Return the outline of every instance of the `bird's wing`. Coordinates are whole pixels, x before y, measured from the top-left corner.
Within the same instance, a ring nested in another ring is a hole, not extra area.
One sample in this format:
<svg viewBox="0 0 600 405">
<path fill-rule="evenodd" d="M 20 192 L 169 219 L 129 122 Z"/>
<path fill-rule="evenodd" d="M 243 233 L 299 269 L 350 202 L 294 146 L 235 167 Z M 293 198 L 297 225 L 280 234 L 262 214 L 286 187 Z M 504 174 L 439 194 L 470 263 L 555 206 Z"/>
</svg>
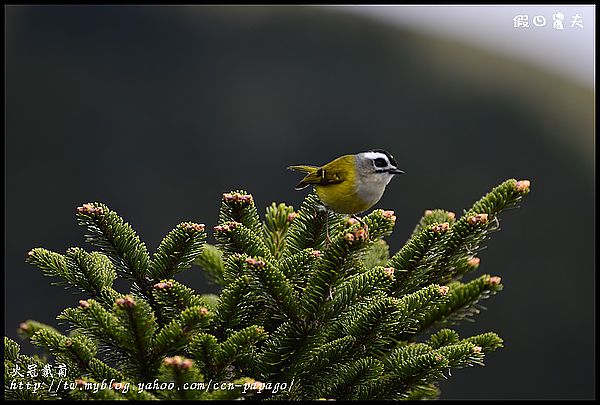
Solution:
<svg viewBox="0 0 600 405">
<path fill-rule="evenodd" d="M 320 185 L 333 184 L 342 182 L 344 178 L 339 170 L 328 169 L 327 167 L 331 163 L 322 167 L 306 166 L 307 165 L 291 166 L 287 169 L 308 173 L 296 186 L 296 191 L 304 188 L 311 184 L 316 185 Z"/>
<path fill-rule="evenodd" d="M 333 184 L 340 183 L 346 180 L 352 180 L 355 167 L 355 155 L 344 155 L 334 160 L 319 168 L 323 172 L 321 173 L 322 181 L 318 184 Z"/>
</svg>

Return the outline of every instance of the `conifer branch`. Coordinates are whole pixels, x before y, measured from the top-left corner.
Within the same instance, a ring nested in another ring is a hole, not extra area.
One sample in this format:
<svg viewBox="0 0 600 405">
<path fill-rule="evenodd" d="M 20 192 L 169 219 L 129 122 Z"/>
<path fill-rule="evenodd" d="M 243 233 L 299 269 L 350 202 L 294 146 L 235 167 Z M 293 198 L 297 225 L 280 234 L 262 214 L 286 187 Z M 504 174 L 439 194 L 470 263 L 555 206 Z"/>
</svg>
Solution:
<svg viewBox="0 0 600 405">
<path fill-rule="evenodd" d="M 149 381 L 152 374 L 152 370 L 156 365 L 153 360 L 151 350 L 153 337 L 157 326 L 154 317 L 149 305 L 139 297 L 135 297 L 131 295 L 125 295 L 115 301 L 114 311 L 121 324 L 127 332 L 128 338 L 123 342 L 128 356 L 132 363 L 131 370 L 141 377 L 142 381 Z"/>
<path fill-rule="evenodd" d="M 222 202 L 219 215 L 219 224 L 224 224 L 230 222 L 236 222 L 240 223 L 255 234 L 260 234 L 262 228 L 261 224 L 252 195 L 242 190 L 237 190 L 230 193 L 224 193 L 222 196 Z"/>
<path fill-rule="evenodd" d="M 301 300 L 301 308 L 308 317 L 318 313 L 320 307 L 327 298 L 333 296 L 332 290 L 341 280 L 355 273 L 357 266 L 356 262 L 361 259 L 363 253 L 373 242 L 390 233 L 396 218 L 391 211 L 376 210 L 363 219 L 369 231 L 357 224 L 352 225 L 343 232 L 338 233 L 332 240 L 331 244 L 321 252 L 312 277 L 306 288 L 306 293 Z"/>
<path fill-rule="evenodd" d="M 419 222 L 416 226 L 411 235 L 411 238 L 414 237 L 420 233 L 425 229 L 438 224 L 448 223 L 448 226 L 451 227 L 455 223 L 456 219 L 456 214 L 453 212 L 440 209 L 436 209 L 434 210 L 426 210 L 423 215 Z"/>
<path fill-rule="evenodd" d="M 246 227 L 241 223 L 235 222 L 227 222 L 222 225 L 218 225 L 214 227 L 215 237 L 218 242 L 218 246 L 225 254 L 224 261 L 228 255 L 245 253 L 249 256 L 258 256 L 266 258 L 270 260 L 272 257 L 267 247 L 261 238 L 254 232 L 250 229 Z"/>
<path fill-rule="evenodd" d="M 51 332 L 59 333 L 54 327 L 32 320 L 28 320 L 20 323 L 19 327 L 17 331 L 21 338 L 26 339 L 30 339 L 34 334 L 40 330 L 47 330 Z"/>
<path fill-rule="evenodd" d="M 96 354 L 97 350 L 96 346 L 92 340 L 83 335 L 69 338 L 57 332 L 53 332 L 47 329 L 42 329 L 35 333 L 30 339 L 31 343 L 37 346 L 45 348 L 49 354 L 71 366 L 70 368 L 84 372 L 87 370 L 87 365 Z"/>
<path fill-rule="evenodd" d="M 227 340 L 220 344 L 220 350 L 215 358 L 217 367 L 222 371 L 237 361 L 245 365 L 244 370 L 257 370 L 256 345 L 266 339 L 268 335 L 262 327 L 253 325 L 236 332 L 231 335 Z"/>
<path fill-rule="evenodd" d="M 225 336 L 234 331 L 252 325 L 255 319 L 258 314 L 256 309 L 252 304 L 256 301 L 256 297 L 250 290 L 251 281 L 249 276 L 245 275 L 227 285 L 222 292 L 219 302 L 216 309 L 216 314 L 214 325 L 215 334 L 218 336 Z"/>
<path fill-rule="evenodd" d="M 205 273 L 212 282 L 221 285 L 225 284 L 223 273 L 224 273 L 224 263 L 221 250 L 215 246 L 207 243 L 205 243 L 201 253 L 194 259 L 193 264 L 198 266 L 203 269 Z"/>
<path fill-rule="evenodd" d="M 49 391 L 53 379 L 44 374 L 29 378 L 19 371 L 29 367 L 48 368 L 48 359 L 22 355 L 18 344 L 5 336 L 5 390 L 7 399 L 107 399 L 111 400 L 234 399 L 430 399 L 440 397 L 439 382 L 452 369 L 483 364 L 485 355 L 503 346 L 503 340 L 493 332 L 462 338 L 448 326 L 474 318 L 482 308 L 479 302 L 503 289 L 500 277 L 484 275 L 464 283 L 458 280 L 482 266 L 476 254 L 482 243 L 498 229 L 500 212 L 517 206 L 530 190 L 530 181 L 509 179 L 496 187 L 459 217 L 443 209 L 427 210 L 405 245 L 390 257 L 390 248 L 384 240 L 391 233 L 397 218 L 393 211 L 376 209 L 359 221 L 324 209 L 314 192 L 307 196 L 298 211 L 284 204 L 271 204 L 261 222 L 252 195 L 240 190 L 223 194 L 215 233 L 216 245 L 205 244 L 204 225 L 183 221 L 166 235 L 151 258 L 132 228 L 103 203 L 88 203 L 78 208 L 77 219 L 87 230 L 86 239 L 101 252 L 70 248 L 63 255 L 41 248 L 31 249 L 26 260 L 61 284 L 83 295 L 76 308 L 67 308 L 56 318 L 69 329 L 67 336 L 52 327 L 32 320 L 20 323 L 19 336 L 46 350 L 48 356 L 67 365 L 66 379 L 75 385 Z M 173 279 L 193 264 L 200 266 L 212 281 L 224 287 L 219 294 L 202 294 Z M 172 384 L 172 390 L 156 388 L 119 390 L 126 384 L 143 386 L 153 380 Z M 118 278 L 133 281 L 127 293 L 117 292 L 113 286 Z M 232 384 L 227 390 L 209 386 L 213 380 Z M 43 388 L 35 392 L 23 385 L 30 380 Z M 113 384 L 94 390 L 87 388 L 104 380 Z M 272 385 L 276 382 L 290 385 L 282 390 Z M 189 384 L 206 384 L 193 390 Z"/>
<path fill-rule="evenodd" d="M 181 314 L 182 312 L 191 307 L 207 307 L 208 305 L 203 298 L 198 295 L 191 289 L 172 279 L 166 279 L 154 284 L 152 291 L 152 296 L 159 308 L 158 317 L 163 320 L 162 324 L 170 322 Z"/>
<path fill-rule="evenodd" d="M 117 275 L 111 262 L 106 256 L 97 252 L 89 253 L 80 248 L 72 248 L 68 249 L 66 255 L 62 255 L 40 248 L 30 250 L 26 261 L 41 268 L 46 276 L 62 278 L 62 280 L 52 283 L 58 285 L 64 285 L 68 288 L 74 288 L 95 298 L 104 299 L 103 289 L 112 289 L 112 285 Z"/>
<path fill-rule="evenodd" d="M 286 278 L 288 278 L 297 292 L 303 291 L 305 288 L 314 264 L 321 256 L 321 251 L 309 248 L 302 251 L 282 257 L 277 263 L 277 266 Z"/>
<path fill-rule="evenodd" d="M 372 243 L 370 247 L 365 251 L 363 258 L 363 263 L 366 269 L 371 269 L 378 266 L 385 267 L 389 259 L 389 246 L 384 239 L 380 239 Z"/>
<path fill-rule="evenodd" d="M 188 222 L 184 222 L 180 224 L 166 236 L 160 244 L 150 264 L 149 272 L 153 280 L 158 280 L 166 278 L 171 278 L 176 274 L 190 267 L 195 258 L 201 254 L 205 237 L 204 229 L 204 225 Z"/>
<path fill-rule="evenodd" d="M 196 368 L 192 359 L 188 359 L 181 356 L 165 357 L 158 372 L 162 381 L 174 382 L 174 390 L 161 392 L 162 399 L 176 399 L 180 400 L 201 399 L 202 391 L 186 389 L 186 384 L 203 380 L 201 373 Z"/>
<path fill-rule="evenodd" d="M 339 285 L 332 300 L 328 301 L 320 309 L 316 319 L 329 319 L 333 318 L 346 308 L 359 300 L 373 295 L 375 291 L 387 289 L 387 286 L 392 283 L 393 275 L 390 270 L 382 267 L 376 267 L 371 270 L 351 277 Z"/>
<path fill-rule="evenodd" d="M 290 226 L 288 232 L 284 254 L 292 254 L 307 249 L 311 249 L 320 250 L 325 239 L 327 226 L 329 227 L 330 234 L 336 234 L 343 225 L 344 216 L 332 212 L 325 209 L 315 193 L 311 193 L 305 199 Z"/>
<path fill-rule="evenodd" d="M 129 224 L 125 223 L 123 219 L 105 205 L 100 203 L 87 203 L 77 208 L 77 217 L 79 225 L 85 227 L 88 232 L 85 236 L 86 241 L 97 247 L 110 258 L 118 272 L 124 277 L 132 280 L 141 285 L 145 285 L 145 279 L 150 261 L 146 247 L 140 240 Z"/>
<path fill-rule="evenodd" d="M 481 308 L 478 304 L 480 301 L 489 297 L 499 291 L 503 288 L 500 278 L 495 276 L 484 275 L 466 284 L 458 282 L 449 283 L 448 288 L 447 301 L 436 306 L 433 310 L 428 313 L 419 326 L 419 330 L 424 330 L 434 324 L 441 325 L 452 325 L 462 321 L 469 321 L 472 317 L 480 312 Z"/>
<path fill-rule="evenodd" d="M 291 285 L 283 273 L 269 263 L 258 258 L 247 257 L 244 261 L 246 266 L 254 277 L 263 287 L 266 291 L 271 302 L 275 309 L 279 309 L 287 319 L 298 320 L 299 314 L 299 309 L 297 301 L 297 297 Z"/>
<path fill-rule="evenodd" d="M 283 253 L 285 246 L 287 232 L 291 222 L 295 219 L 297 215 L 294 211 L 293 207 L 282 203 L 278 205 L 273 203 L 266 209 L 265 219 L 263 223 L 263 233 L 267 245 L 271 253 L 275 259 L 279 259 Z"/>
<path fill-rule="evenodd" d="M 199 305 L 186 308 L 181 314 L 160 330 L 154 338 L 154 354 L 169 355 L 177 352 L 185 348 L 188 343 L 190 342 L 194 335 L 207 328 L 212 316 L 211 311 L 207 308 Z"/>
</svg>

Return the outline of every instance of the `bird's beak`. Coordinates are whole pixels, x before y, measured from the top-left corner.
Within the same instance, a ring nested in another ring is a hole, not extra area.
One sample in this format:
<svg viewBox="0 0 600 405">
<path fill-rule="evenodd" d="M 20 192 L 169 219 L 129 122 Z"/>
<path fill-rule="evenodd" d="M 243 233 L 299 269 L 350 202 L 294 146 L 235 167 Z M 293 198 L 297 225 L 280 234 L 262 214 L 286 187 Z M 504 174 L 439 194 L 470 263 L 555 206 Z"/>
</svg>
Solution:
<svg viewBox="0 0 600 405">
<path fill-rule="evenodd" d="M 391 169 L 390 168 L 388 172 L 392 174 L 404 174 L 405 172 L 399 169 L 395 168 Z"/>
</svg>

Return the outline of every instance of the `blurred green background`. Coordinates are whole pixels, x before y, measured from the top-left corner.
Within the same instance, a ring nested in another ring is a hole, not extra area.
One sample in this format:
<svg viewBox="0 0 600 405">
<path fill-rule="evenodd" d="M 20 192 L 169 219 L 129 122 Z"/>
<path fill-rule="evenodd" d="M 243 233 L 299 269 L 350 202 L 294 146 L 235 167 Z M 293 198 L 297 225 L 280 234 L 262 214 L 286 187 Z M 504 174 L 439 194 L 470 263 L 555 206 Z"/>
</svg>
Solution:
<svg viewBox="0 0 600 405">
<path fill-rule="evenodd" d="M 5 335 L 15 338 L 19 322 L 29 318 L 56 325 L 55 317 L 64 307 L 76 305 L 79 298 L 51 285 L 38 269 L 23 262 L 29 249 L 40 246 L 63 253 L 69 246 L 87 246 L 75 220 L 75 207 L 90 201 L 102 201 L 126 218 L 153 252 L 164 235 L 181 221 L 191 220 L 215 226 L 221 193 L 240 187 L 252 193 L 261 211 L 274 200 L 299 206 L 306 193 L 292 190 L 299 177 L 284 168 L 293 163 L 321 164 L 346 153 L 382 148 L 392 153 L 406 174 L 393 180 L 377 207 L 395 210 L 398 217 L 395 234 L 387 240 L 393 253 L 402 246 L 425 209 L 444 208 L 459 213 L 506 178 L 531 179 L 532 191 L 521 208 L 501 215 L 502 229 L 486 245 L 478 272 L 502 276 L 505 290 L 483 303 L 487 308 L 475 322 L 457 327 L 462 336 L 493 330 L 505 339 L 505 348 L 487 357 L 485 368 L 462 369 L 441 385 L 443 399 L 526 399 L 593 398 L 595 375 L 594 90 L 492 52 L 437 36 L 418 33 L 361 16 L 318 7 L 187 7 L 11 6 L 6 8 Z M 178 278 L 201 291 L 216 291 L 195 267 Z"/>
</svg>

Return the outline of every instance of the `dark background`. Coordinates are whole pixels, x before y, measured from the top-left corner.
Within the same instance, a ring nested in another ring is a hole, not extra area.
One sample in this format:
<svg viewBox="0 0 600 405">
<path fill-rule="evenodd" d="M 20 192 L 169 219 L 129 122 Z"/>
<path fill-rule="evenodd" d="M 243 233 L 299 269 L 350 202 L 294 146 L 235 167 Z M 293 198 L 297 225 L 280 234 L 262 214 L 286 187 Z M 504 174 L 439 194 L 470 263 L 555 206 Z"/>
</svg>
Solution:
<svg viewBox="0 0 600 405">
<path fill-rule="evenodd" d="M 593 92 L 524 65 L 457 44 L 319 8 L 289 7 L 32 7 L 6 7 L 6 178 L 5 335 L 15 339 L 18 323 L 29 318 L 56 325 L 55 315 L 81 299 L 51 285 L 38 269 L 23 262 L 29 249 L 40 246 L 63 253 L 69 246 L 86 246 L 75 220 L 75 207 L 90 201 L 103 201 L 129 221 L 152 252 L 170 229 L 184 219 L 215 225 L 221 193 L 241 187 L 252 193 L 261 211 L 274 200 L 299 205 L 306 193 L 292 190 L 299 177 L 284 168 L 291 163 L 321 164 L 341 155 L 379 147 L 390 151 L 407 174 L 392 181 L 378 207 L 395 210 L 398 217 L 395 234 L 388 240 L 393 253 L 401 247 L 425 209 L 444 208 L 460 213 L 486 192 L 507 178 L 531 179 L 532 191 L 520 208 L 502 214 L 502 230 L 487 243 L 478 272 L 502 276 L 505 290 L 483 303 L 487 308 L 474 322 L 457 328 L 463 336 L 493 330 L 505 338 L 505 348 L 486 357 L 486 366 L 459 370 L 442 387 L 442 398 L 593 398 L 595 376 L 594 313 L 594 115 Z M 195 267 L 178 278 L 201 291 L 214 291 Z M 24 353 L 32 352 L 31 345 L 24 343 Z"/>
</svg>

